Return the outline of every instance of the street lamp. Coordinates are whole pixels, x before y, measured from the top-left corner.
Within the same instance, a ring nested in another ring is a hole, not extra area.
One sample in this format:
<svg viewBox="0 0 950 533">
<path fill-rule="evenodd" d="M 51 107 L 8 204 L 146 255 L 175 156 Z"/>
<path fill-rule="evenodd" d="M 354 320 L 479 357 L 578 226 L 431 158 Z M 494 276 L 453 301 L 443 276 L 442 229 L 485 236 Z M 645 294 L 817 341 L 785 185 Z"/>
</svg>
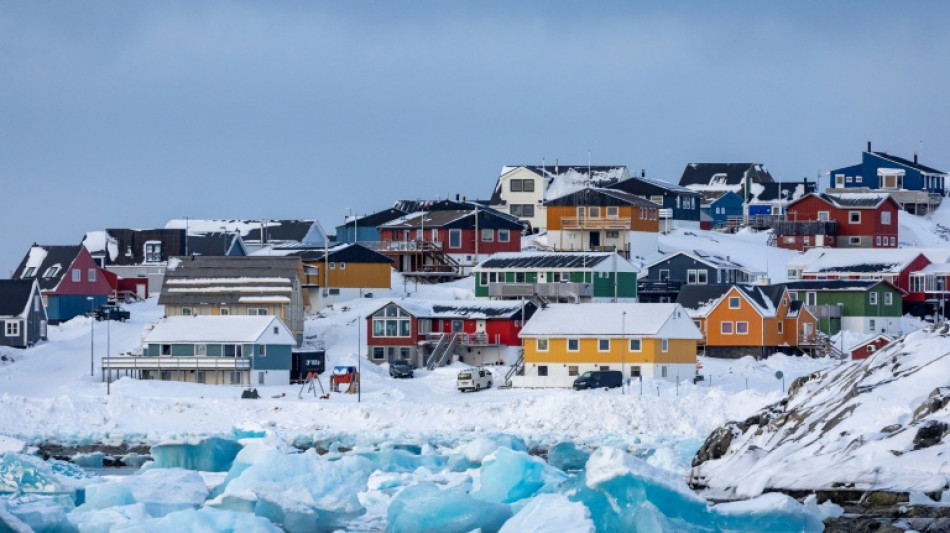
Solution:
<svg viewBox="0 0 950 533">
<path fill-rule="evenodd" d="M 625 384 L 626 380 L 625 367 L 625 356 L 626 352 L 629 347 L 629 341 L 625 337 L 625 321 L 627 312 L 623 310 L 622 314 L 622 318 L 621 339 L 623 343 L 621 347 L 622 365 L 622 378 L 621 387 L 622 395 L 626 394 L 625 393 Z"/>
<path fill-rule="evenodd" d="M 91 296 L 87 296 L 87 301 L 89 301 L 90 307 L 90 375 L 94 377 L 94 333 L 95 315 L 93 311 L 93 306 L 94 298 Z"/>
</svg>

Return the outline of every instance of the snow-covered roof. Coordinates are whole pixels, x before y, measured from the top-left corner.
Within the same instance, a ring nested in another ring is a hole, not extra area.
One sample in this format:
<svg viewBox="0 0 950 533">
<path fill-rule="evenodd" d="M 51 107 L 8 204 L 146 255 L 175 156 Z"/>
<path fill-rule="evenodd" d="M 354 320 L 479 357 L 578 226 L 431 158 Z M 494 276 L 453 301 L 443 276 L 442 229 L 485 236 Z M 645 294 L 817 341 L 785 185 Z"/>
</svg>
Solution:
<svg viewBox="0 0 950 533">
<path fill-rule="evenodd" d="M 475 267 L 475 271 L 494 269 L 501 270 L 569 270 L 574 271 L 582 269 L 597 271 L 613 271 L 615 267 L 618 272 L 637 272 L 638 270 L 630 261 L 612 252 L 503 252 L 494 254 Z"/>
<path fill-rule="evenodd" d="M 714 268 L 724 268 L 741 270 L 752 273 L 746 266 L 733 260 L 728 256 L 724 256 L 703 250 L 691 250 L 693 251 L 680 250 L 664 255 L 644 265 L 644 268 L 649 269 L 678 255 L 685 255 L 692 258 L 697 261 L 704 263 Z"/>
<path fill-rule="evenodd" d="M 101 254 L 106 255 L 110 261 L 115 259 L 119 253 L 117 240 L 104 230 L 90 231 L 86 233 L 82 242 L 83 246 L 92 254 Z"/>
<path fill-rule="evenodd" d="M 156 323 L 152 329 L 145 334 L 143 342 L 147 344 L 162 343 L 243 343 L 297 345 L 293 335 L 277 316 L 246 316 L 242 315 L 214 316 L 200 316 L 173 316 L 167 317 Z M 277 333 L 273 332 L 277 327 Z"/>
<path fill-rule="evenodd" d="M 522 302 L 514 300 L 496 301 L 472 300 L 427 300 L 411 298 L 392 300 L 385 304 L 393 303 L 404 309 L 417 318 L 470 319 L 508 318 L 520 313 L 523 307 Z M 526 308 L 534 309 L 534 304 L 528 303 Z M 374 313 L 385 306 L 375 309 Z"/>
<path fill-rule="evenodd" d="M 875 209 L 889 199 L 890 195 L 886 193 L 874 193 L 866 192 L 864 193 L 837 193 L 833 194 L 825 193 L 814 193 L 814 196 L 838 208 L 845 209 Z"/>
<path fill-rule="evenodd" d="M 944 250 L 942 254 L 936 250 L 931 250 L 925 254 L 923 249 L 906 248 L 898 249 L 881 249 L 849 248 L 845 249 L 827 248 L 815 248 L 807 251 L 800 256 L 788 262 L 789 269 L 794 266 L 803 267 L 803 273 L 859 272 L 864 273 L 897 273 L 904 269 L 922 253 L 932 261 L 931 254 L 937 256 L 950 254 L 949 250 Z"/>
<path fill-rule="evenodd" d="M 519 333 L 523 337 L 552 336 L 550 335 L 583 337 L 604 336 L 649 336 L 682 339 L 702 339 L 701 333 L 680 305 L 671 303 L 587 303 L 583 304 L 553 304 L 538 310 Z"/>
</svg>

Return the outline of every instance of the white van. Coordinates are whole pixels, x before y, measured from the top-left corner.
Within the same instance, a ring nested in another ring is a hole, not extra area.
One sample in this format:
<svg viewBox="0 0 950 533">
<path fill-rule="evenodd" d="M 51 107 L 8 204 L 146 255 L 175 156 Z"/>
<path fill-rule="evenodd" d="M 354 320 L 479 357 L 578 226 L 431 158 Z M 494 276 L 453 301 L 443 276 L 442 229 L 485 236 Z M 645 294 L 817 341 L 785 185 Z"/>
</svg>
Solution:
<svg viewBox="0 0 950 533">
<path fill-rule="evenodd" d="M 466 390 L 477 391 L 483 388 L 492 388 L 493 376 L 490 370 L 483 368 L 469 368 L 459 372 L 457 379 L 457 387 L 461 392 L 465 392 Z"/>
</svg>

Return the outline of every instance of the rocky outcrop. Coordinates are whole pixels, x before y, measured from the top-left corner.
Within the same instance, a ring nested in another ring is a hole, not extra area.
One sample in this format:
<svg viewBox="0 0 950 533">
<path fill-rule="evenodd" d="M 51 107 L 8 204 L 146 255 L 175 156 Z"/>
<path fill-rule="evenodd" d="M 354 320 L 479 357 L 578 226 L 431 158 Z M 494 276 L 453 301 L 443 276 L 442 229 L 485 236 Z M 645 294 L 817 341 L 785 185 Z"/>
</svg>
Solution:
<svg viewBox="0 0 950 533">
<path fill-rule="evenodd" d="M 847 362 L 834 369 L 795 380 L 784 399 L 765 408 L 748 419 L 729 423 L 712 432 L 693 459 L 690 481 L 692 487 L 706 491 L 709 497 L 744 498 L 775 490 L 790 492 L 843 490 L 860 493 L 938 493 L 950 487 L 950 439 L 945 438 L 950 431 L 950 334 L 946 325 L 939 325 L 904 336 L 868 359 L 858 362 Z"/>
</svg>

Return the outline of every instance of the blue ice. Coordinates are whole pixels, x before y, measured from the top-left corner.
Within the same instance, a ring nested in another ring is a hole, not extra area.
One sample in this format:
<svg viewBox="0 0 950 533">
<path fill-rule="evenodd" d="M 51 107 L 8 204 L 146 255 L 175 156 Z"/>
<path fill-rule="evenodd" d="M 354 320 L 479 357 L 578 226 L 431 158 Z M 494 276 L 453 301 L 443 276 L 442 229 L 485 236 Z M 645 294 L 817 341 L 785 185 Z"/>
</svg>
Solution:
<svg viewBox="0 0 950 533">
<path fill-rule="evenodd" d="M 357 454 L 373 462 L 375 469 L 384 472 L 413 472 L 422 466 L 432 471 L 439 471 L 446 467 L 447 457 L 432 454 L 424 455 L 415 454 L 401 449 L 387 448 L 376 452 L 366 452 Z"/>
<path fill-rule="evenodd" d="M 480 500 L 498 503 L 511 503 L 534 495 L 544 488 L 550 491 L 555 489 L 569 477 L 561 471 L 550 466 L 541 459 L 530 455 L 522 451 L 516 451 L 506 448 L 498 448 L 494 453 L 483 459 L 479 488 L 472 492 L 472 497 Z"/>
<path fill-rule="evenodd" d="M 578 449 L 574 443 L 570 442 L 561 442 L 551 447 L 548 452 L 548 463 L 552 466 L 566 472 L 573 471 L 582 470 L 590 456 L 588 452 Z"/>
<path fill-rule="evenodd" d="M 465 533 L 478 529 L 485 533 L 496 533 L 513 514 L 509 505 L 476 500 L 469 495 L 464 485 L 456 486 L 442 489 L 433 483 L 423 482 L 405 488 L 394 497 L 389 507 L 387 515 L 387 533 L 416 533 L 420 532 Z"/>
<path fill-rule="evenodd" d="M 0 531 L 19 531 L 9 524 L 4 529 L 4 523 L 9 522 L 16 525 L 23 524 L 29 528 L 20 531 L 32 531 L 38 533 L 70 533 L 78 530 L 69 522 L 66 513 L 73 509 L 72 497 L 68 495 L 47 495 L 35 493 L 13 496 L 0 504 Z M 15 520 L 5 520 L 3 515 L 10 514 Z"/>
<path fill-rule="evenodd" d="M 229 470 L 235 457 L 241 449 L 241 444 L 234 441 L 218 437 L 211 437 L 202 440 L 196 444 L 182 443 L 164 443 L 156 445 L 151 448 L 151 454 L 154 460 L 152 467 L 159 468 L 182 468 L 193 470 L 211 472 L 224 472 Z"/>
<path fill-rule="evenodd" d="M 251 514 L 221 510 L 210 508 L 204 508 L 197 510 L 184 510 L 171 513 L 161 518 L 132 521 L 128 523 L 114 526 L 109 533 L 160 533 L 193 531 L 223 533 L 278 533 L 282 531 L 266 519 Z"/>
</svg>

